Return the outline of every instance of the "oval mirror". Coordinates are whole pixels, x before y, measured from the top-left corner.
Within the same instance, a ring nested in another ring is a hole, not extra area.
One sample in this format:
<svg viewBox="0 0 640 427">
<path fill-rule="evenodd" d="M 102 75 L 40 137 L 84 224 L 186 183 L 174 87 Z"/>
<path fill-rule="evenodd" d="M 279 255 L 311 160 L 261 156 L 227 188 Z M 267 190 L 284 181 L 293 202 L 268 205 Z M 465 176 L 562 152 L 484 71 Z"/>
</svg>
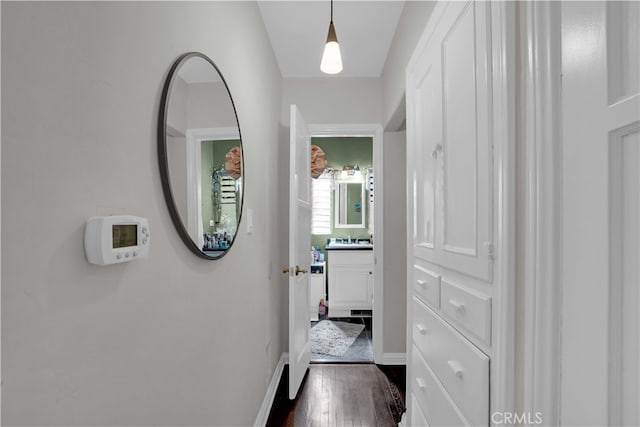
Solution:
<svg viewBox="0 0 640 427">
<path fill-rule="evenodd" d="M 205 259 L 218 259 L 225 255 L 234 243 L 242 214 L 244 173 L 242 141 L 234 103 L 225 80 L 214 62 L 206 56 L 197 52 L 190 52 L 179 57 L 172 66 L 164 86 L 161 101 L 158 134 L 158 156 L 164 196 L 174 224 L 180 236 L 192 252 Z"/>
</svg>

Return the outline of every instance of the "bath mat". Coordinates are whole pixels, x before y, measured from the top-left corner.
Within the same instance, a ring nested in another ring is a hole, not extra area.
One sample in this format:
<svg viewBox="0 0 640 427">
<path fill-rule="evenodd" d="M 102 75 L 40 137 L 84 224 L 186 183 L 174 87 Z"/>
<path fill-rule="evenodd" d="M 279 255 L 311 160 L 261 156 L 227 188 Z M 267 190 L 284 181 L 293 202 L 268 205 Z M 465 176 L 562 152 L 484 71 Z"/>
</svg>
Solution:
<svg viewBox="0 0 640 427">
<path fill-rule="evenodd" d="M 311 328 L 311 353 L 324 354 L 334 356 L 342 356 L 354 342 L 364 328 L 364 324 L 355 324 L 339 321 L 323 320 Z"/>
</svg>

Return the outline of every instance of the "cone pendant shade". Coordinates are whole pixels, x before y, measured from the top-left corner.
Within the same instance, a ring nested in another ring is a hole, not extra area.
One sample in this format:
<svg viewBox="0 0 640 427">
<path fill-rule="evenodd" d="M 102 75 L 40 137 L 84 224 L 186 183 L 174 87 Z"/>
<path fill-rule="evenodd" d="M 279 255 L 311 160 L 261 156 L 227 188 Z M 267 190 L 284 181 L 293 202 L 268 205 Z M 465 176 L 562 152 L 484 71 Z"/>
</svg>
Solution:
<svg viewBox="0 0 640 427">
<path fill-rule="evenodd" d="M 328 74 L 336 74 L 341 72 L 343 68 L 340 51 L 334 26 L 333 21 L 331 21 L 330 24 L 326 43 L 320 66 L 321 71 Z"/>
</svg>

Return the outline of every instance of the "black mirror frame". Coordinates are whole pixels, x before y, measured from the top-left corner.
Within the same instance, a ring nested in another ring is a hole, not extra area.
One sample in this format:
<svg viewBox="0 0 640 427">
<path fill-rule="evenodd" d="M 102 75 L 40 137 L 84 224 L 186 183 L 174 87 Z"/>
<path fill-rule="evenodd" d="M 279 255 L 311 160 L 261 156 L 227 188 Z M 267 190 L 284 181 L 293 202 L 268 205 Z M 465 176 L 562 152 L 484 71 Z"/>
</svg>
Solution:
<svg viewBox="0 0 640 427">
<path fill-rule="evenodd" d="M 170 69 L 164 84 L 160 104 L 158 127 L 158 157 L 161 182 L 166 203 L 173 223 L 179 235 L 190 251 L 202 259 L 211 260 L 218 260 L 224 257 L 235 243 L 236 239 L 239 234 L 244 205 L 245 183 L 244 148 L 240 126 L 234 101 L 226 81 L 216 64 L 207 56 L 199 52 L 187 52 L 176 59 Z M 167 129 L 166 125 L 169 101 L 169 96 L 179 69 L 186 61 L 195 57 L 199 57 L 213 66 L 223 82 L 232 105 L 238 129 L 241 150 L 242 192 L 240 202 L 240 208 L 235 235 L 230 245 L 219 256 L 213 257 L 209 256 L 198 247 L 189 234 L 179 214 L 171 186 L 169 173 L 167 143 Z"/>
</svg>

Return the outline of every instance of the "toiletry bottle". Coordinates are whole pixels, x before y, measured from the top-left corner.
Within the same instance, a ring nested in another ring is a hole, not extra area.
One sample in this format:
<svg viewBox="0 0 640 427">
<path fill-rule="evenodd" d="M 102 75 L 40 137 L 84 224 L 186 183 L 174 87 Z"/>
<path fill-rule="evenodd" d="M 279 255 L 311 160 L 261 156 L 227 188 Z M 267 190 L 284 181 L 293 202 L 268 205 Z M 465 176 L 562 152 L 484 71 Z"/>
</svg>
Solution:
<svg viewBox="0 0 640 427">
<path fill-rule="evenodd" d="M 326 316 L 327 312 L 327 308 L 325 304 L 324 298 L 321 298 L 319 303 L 318 314 L 320 318 L 324 318 Z"/>
</svg>

